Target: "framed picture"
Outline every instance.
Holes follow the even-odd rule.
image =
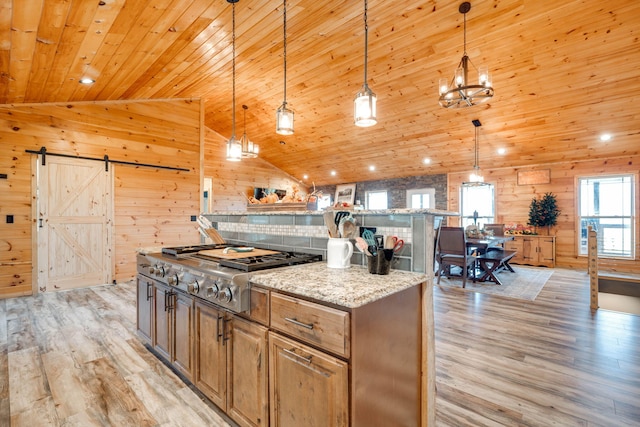
[[[335,200],[334,204],[341,203],[347,203],[350,205],[354,205],[356,185],[355,183],[352,184],[336,185]]]

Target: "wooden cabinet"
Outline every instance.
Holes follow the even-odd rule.
[[[173,337],[173,356],[171,361],[178,370],[189,379],[192,379],[194,360],[194,354],[193,347],[195,342],[194,337],[194,329],[193,320],[194,306],[193,297],[180,293],[174,294],[173,323],[174,330]]]
[[[269,426],[268,397],[267,342],[267,328],[240,318],[206,303],[197,301],[195,311],[196,353],[195,385],[215,404],[224,411],[241,426]]]
[[[153,305],[152,318],[153,322],[152,343],[153,348],[166,360],[173,364],[181,373],[191,380],[193,371],[193,347],[194,343],[193,322],[193,298],[188,295],[178,293],[162,283],[155,282],[153,292]]]
[[[349,313],[284,295],[273,293],[271,299],[271,327],[286,333],[298,339],[344,357],[349,357]]]
[[[348,363],[323,353],[305,345],[271,332],[269,336],[271,420],[271,425],[281,427],[298,427],[304,425],[341,427],[349,425]]]
[[[150,345],[152,341],[152,318],[154,290],[154,281],[139,274],[136,276],[137,288],[137,330],[140,337]]]
[[[271,291],[271,330],[269,334],[269,378],[271,427],[310,425],[327,426],[420,425],[421,409],[422,340],[420,334],[421,314],[421,286],[414,286],[374,302],[349,310],[342,310]]]
[[[511,251],[516,251],[516,255],[512,258],[511,263],[516,264],[526,264],[538,266],[555,267],[555,236],[523,235],[516,235],[513,240],[505,243],[505,249]]]
[[[154,323],[152,338],[152,347],[166,360],[171,362],[172,354],[171,346],[173,329],[171,319],[172,311],[172,305],[173,292],[169,287],[155,281],[154,288],[153,301],[154,303],[152,316]]]
[[[234,316],[231,323],[231,335],[227,352],[228,369],[227,412],[232,419],[242,426],[269,426],[268,375],[268,365],[267,328]]]

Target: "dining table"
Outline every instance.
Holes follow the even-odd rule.
[[[487,249],[494,247],[499,247],[503,246],[506,241],[514,240],[514,235],[505,235],[503,236],[486,236],[479,238],[471,238],[467,237],[466,242],[467,248],[470,249],[476,248],[474,249],[480,254],[486,253]]]
[[[498,247],[502,248],[505,242],[515,239],[513,235],[505,235],[503,236],[486,236],[479,238],[466,238],[467,250],[474,252],[478,260],[474,274],[474,282],[485,282],[489,281],[501,285],[502,283],[495,274],[504,267],[512,272],[514,271],[507,262],[515,255],[515,252],[499,251],[487,252],[489,248]],[[499,252],[500,256],[495,256]],[[489,254],[495,255],[490,257]]]

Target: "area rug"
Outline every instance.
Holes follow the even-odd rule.
[[[512,266],[515,272],[504,271],[497,274],[503,285],[498,285],[492,282],[477,282],[475,283],[468,279],[466,284],[466,288],[462,289],[462,279],[455,277],[448,278],[444,276],[441,279],[440,286],[460,289],[461,291],[474,292],[496,295],[504,297],[533,301],[537,296],[553,273],[553,269],[519,266]],[[438,286],[435,282],[433,286]],[[437,283],[437,276],[435,280]]]

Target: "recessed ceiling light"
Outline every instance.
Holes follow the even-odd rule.
[[[336,171],[331,170],[333,171],[330,172],[331,176],[335,176],[336,175]]]
[[[369,168],[370,171],[375,171],[375,169],[376,169],[374,165],[370,165]]]
[[[431,163],[431,159],[429,158],[424,158],[423,161],[424,164],[429,164]]]
[[[304,180],[307,180],[308,179],[308,175],[306,174],[304,174],[303,177]]]
[[[93,84],[95,81],[96,80],[86,77],[82,78],[80,80],[81,85],[82,84]]]
[[[603,133],[605,134],[601,134],[599,138],[600,140],[600,141],[604,142],[608,141],[612,139],[612,135],[608,133]]]
[[[498,154],[500,155],[504,155],[506,153],[506,149],[504,148],[499,148],[497,151]]]

